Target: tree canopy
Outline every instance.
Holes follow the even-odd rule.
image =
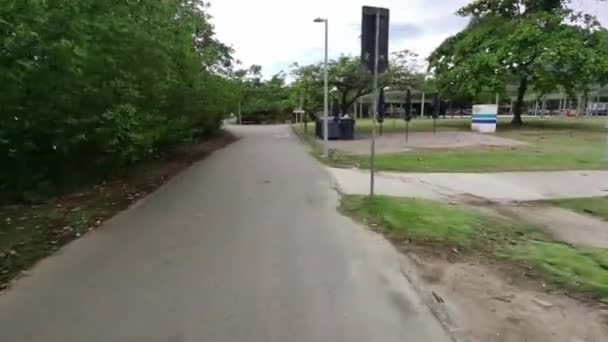
[[[232,65],[232,49],[216,39],[205,3],[201,0],[139,0],[134,1],[62,0],[0,0],[0,165],[0,194],[19,198],[26,192],[73,181],[75,176],[122,168],[153,153],[161,145],[214,132],[219,128],[223,114],[235,103],[233,84],[226,76]]]
[[[332,91],[332,95],[338,102],[342,113],[348,113],[353,105],[359,98],[372,92],[372,75],[362,67],[359,57],[348,56],[344,55],[328,62],[328,79],[329,87]],[[418,72],[416,61],[417,55],[408,50],[391,53],[391,61],[387,72],[380,76],[379,86],[390,86],[396,88],[405,88],[409,86],[415,86],[424,81],[424,76]],[[321,109],[323,97],[322,89],[323,85],[324,66],[322,62],[316,64],[303,66],[296,64],[292,66],[292,73],[295,78],[295,84],[307,94],[305,99],[314,99],[315,109]]]
[[[520,124],[524,98],[527,91],[532,88],[541,95],[561,88],[573,97],[579,93],[586,93],[591,85],[608,83],[608,31],[599,25],[593,16],[568,9],[566,0],[477,0],[457,11],[459,15],[472,18],[469,25],[461,32],[447,39],[429,56],[429,68],[441,93],[458,93],[473,96],[487,90],[503,93],[509,85],[517,85],[517,98],[515,102],[513,123]]]
[[[262,68],[258,65],[253,65],[246,69],[237,70],[234,74],[235,80],[238,84],[237,90],[241,113],[241,119],[245,122],[252,122],[256,123],[265,122],[285,122],[290,116],[296,105],[296,100],[293,95],[293,87],[287,84],[286,79],[286,74],[282,71],[274,75],[269,80],[264,80],[262,76]]]

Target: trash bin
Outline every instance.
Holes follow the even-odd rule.
[[[354,140],[355,120],[354,120],[350,118],[345,118],[340,120],[340,139],[345,140]]]
[[[340,126],[340,122],[330,117],[328,121],[328,139],[335,140],[340,139],[341,135]],[[316,134],[319,139],[323,139],[324,125],[323,126],[324,121],[323,118],[319,118],[316,122]]]

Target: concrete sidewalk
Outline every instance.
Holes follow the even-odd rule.
[[[409,173],[379,172],[376,176],[376,194],[409,197],[418,197],[430,199],[451,199],[468,196],[481,198],[498,202],[527,201],[561,198],[572,198],[602,196],[608,195],[608,171],[556,171],[552,172],[512,172],[490,173]],[[347,194],[368,194],[370,177],[368,170],[345,169],[330,168],[330,172],[341,191]]]

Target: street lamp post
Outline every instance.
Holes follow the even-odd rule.
[[[325,41],[324,64],[324,110],[323,137],[324,141],[323,148],[323,155],[328,158],[328,133],[329,127],[328,123],[329,109],[328,70],[328,19],[318,18],[313,21],[316,23],[325,23]]]

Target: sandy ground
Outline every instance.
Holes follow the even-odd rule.
[[[508,203],[516,201],[526,201],[563,198],[572,198],[602,196],[608,195],[608,171],[555,171],[553,172],[512,172],[490,173],[412,173],[378,172],[376,179],[376,193],[385,195],[434,199],[457,200],[464,198],[476,198],[499,203]],[[347,194],[369,194],[369,171],[363,170],[330,168],[329,170],[340,189]]]
[[[411,275],[417,274],[421,277],[416,279],[427,294],[431,294],[435,311],[444,316],[450,329],[459,341],[480,342],[512,342],[535,341],[570,342],[594,342],[605,341],[608,334],[608,306],[601,304],[589,304],[558,294],[549,294],[533,288],[542,288],[542,284],[522,286],[518,280],[518,285],[514,285],[515,281],[507,278],[504,272],[499,272],[489,265],[476,262],[457,261],[453,263],[437,258],[421,258],[408,253],[408,261],[404,262],[403,271]],[[436,303],[435,295],[442,299],[445,303]]]
[[[384,134],[376,138],[376,149],[378,153],[392,153],[408,151],[415,149],[426,148],[433,149],[467,147],[476,146],[504,146],[508,147],[512,146],[525,145],[526,143],[512,139],[504,138],[492,135],[467,132],[437,132],[435,135],[431,132],[413,132],[409,134],[408,142],[406,143],[404,134]],[[370,152],[370,139],[368,135],[352,141],[330,141],[329,147],[345,152],[362,154]]]

